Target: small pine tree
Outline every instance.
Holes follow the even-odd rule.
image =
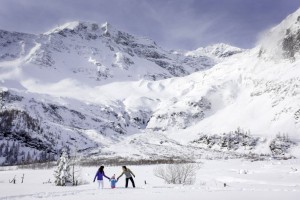
[[[58,186],[65,186],[66,184],[71,182],[70,165],[70,164],[67,152],[65,151],[64,150],[61,156],[58,161],[58,165],[54,175],[55,177],[55,184]]]
[[[9,143],[7,140],[7,143],[5,147],[3,156],[6,157],[8,155],[9,151]]]
[[[13,151],[13,155],[14,163],[18,163],[19,160],[18,159],[20,147],[19,142],[16,146],[15,144],[15,149]]]
[[[46,154],[47,156],[46,152],[42,151],[41,153],[40,151],[39,157],[39,161],[42,162],[46,161]]]
[[[1,158],[3,154],[3,150],[5,145],[3,142],[0,146],[0,156]]]
[[[7,157],[7,164],[11,165],[14,164],[14,159],[15,161],[14,156],[15,143],[14,141],[12,146],[10,146],[6,159]]]
[[[26,159],[26,163],[30,163],[32,161],[32,157],[31,156],[30,151],[28,151]]]

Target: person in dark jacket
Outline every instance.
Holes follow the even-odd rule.
[[[94,183],[97,177],[98,184],[98,188],[99,190],[101,186],[102,190],[104,188],[103,177],[105,177],[110,180],[110,179],[109,177],[105,175],[104,170],[104,166],[100,166],[100,167],[97,172],[94,178],[94,182],[93,180]]]
[[[135,189],[135,184],[133,179],[132,176],[135,177],[135,176],[131,170],[125,166],[122,167],[123,172],[122,173],[117,179],[118,181],[120,177],[125,174],[126,180],[126,184],[125,186],[127,189],[128,185],[128,181],[130,180],[132,184],[132,185]]]

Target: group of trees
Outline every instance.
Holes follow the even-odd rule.
[[[192,143],[196,143],[204,145],[209,148],[211,148],[214,146],[216,146],[222,149],[232,150],[236,150],[240,148],[244,148],[246,150],[250,150],[254,149],[257,145],[259,141],[259,138],[251,135],[250,131],[246,131],[240,128],[238,128],[234,131],[232,131],[228,133],[218,134],[208,135],[204,134],[202,135],[197,139],[192,142]]]
[[[24,151],[24,149],[20,144],[20,143],[14,141],[12,142],[7,141],[6,143],[1,143],[0,146],[0,157],[4,158],[4,162],[0,163],[0,164],[5,165],[12,165],[27,164],[36,162],[40,162],[51,161],[55,160],[55,156],[53,153],[49,153],[44,151],[38,151],[38,152],[34,150],[32,151],[28,151],[30,150]]]
[[[26,148],[19,143],[15,141],[7,141],[0,144],[0,158],[4,158],[4,162],[0,163],[0,164],[5,165],[18,165],[36,163],[42,163],[56,160],[55,154],[42,151],[39,152],[34,150],[32,151],[27,150],[26,152],[24,151]],[[78,167],[76,153],[70,158],[70,148],[66,146],[62,151],[61,155],[57,163],[57,167],[55,171],[55,184],[59,186],[72,185],[78,185],[80,176],[80,167]]]
[[[278,156],[283,156],[289,152],[289,150],[291,147],[296,145],[296,143],[290,139],[288,135],[286,134],[280,134],[280,133],[276,135],[276,136],[271,142],[269,146],[270,149],[273,155]]]

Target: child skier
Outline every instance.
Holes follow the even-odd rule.
[[[111,187],[113,190],[116,186],[117,180],[115,178],[115,173],[111,178],[110,181],[111,183]]]

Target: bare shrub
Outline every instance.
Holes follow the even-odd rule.
[[[171,184],[182,184],[191,185],[195,183],[197,170],[199,169],[199,165],[194,163],[189,163],[187,164],[173,164],[161,165],[155,168],[154,171],[154,175],[159,178],[163,179],[166,183]]]

